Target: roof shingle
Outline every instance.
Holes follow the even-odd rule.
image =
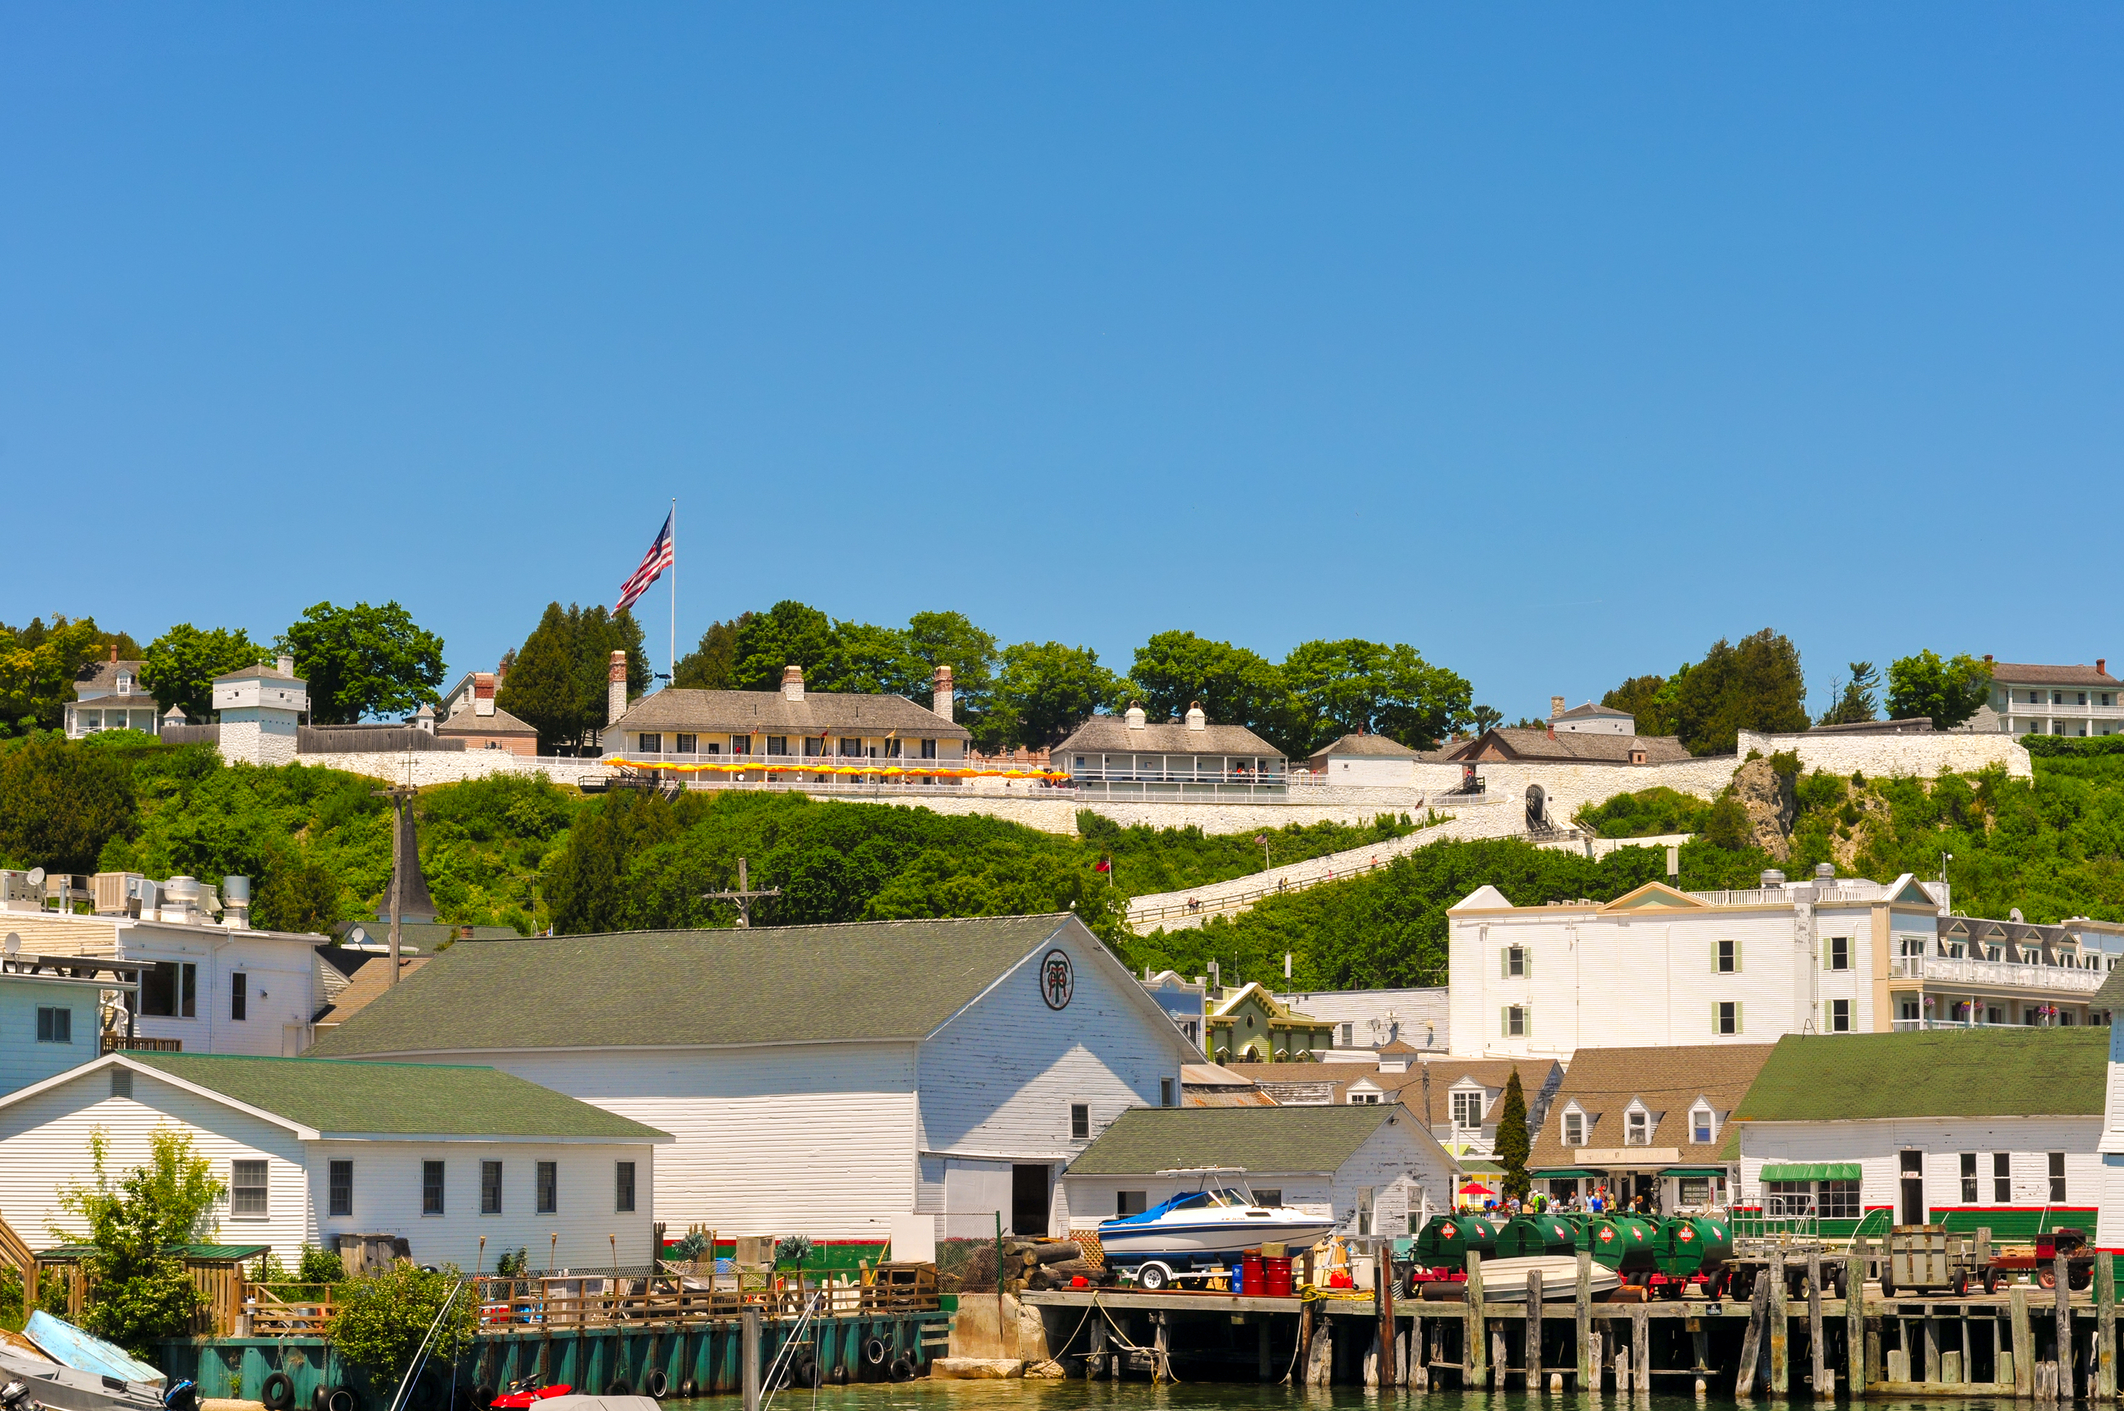
[[[1071,751],[1126,752],[1283,758],[1283,753],[1243,726],[1210,724],[1196,730],[1183,723],[1146,724],[1132,729],[1121,716],[1094,716],[1086,721],[1062,743],[1052,748],[1051,757],[1058,759]]]
[[[1770,1044],[1625,1048],[1581,1048],[1576,1051],[1533,1144],[1528,1167],[1567,1167],[1576,1164],[1577,1152],[1561,1143],[1561,1119],[1574,1101],[1588,1118],[1585,1145],[1596,1148],[1624,1147],[1623,1114],[1636,1098],[1656,1119],[1645,1146],[1678,1148],[1682,1162],[1717,1162],[1723,1130],[1714,1130],[1714,1142],[1690,1142],[1689,1107],[1701,1095],[1721,1116],[1734,1115],[1774,1048]]]
[[[808,692],[799,700],[790,700],[777,691],[741,691],[671,688],[641,698],[611,727],[629,731],[681,731],[706,734],[767,734],[799,736],[841,732],[880,736],[890,733],[906,738],[971,739],[969,730],[902,696]]]
[[[2102,1027],[2062,1029],[2019,1027],[1873,1034],[1786,1036],[1776,1046],[1734,1116],[1739,1120],[1811,1122],[1893,1118],[2004,1116],[2098,1116],[2103,1113],[2110,1031]]]

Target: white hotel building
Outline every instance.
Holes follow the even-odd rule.
[[[1905,875],[1887,884],[1832,875],[1825,866],[1819,876],[1791,883],[1772,870],[1754,890],[1686,893],[1654,882],[1605,904],[1586,901],[1517,908],[1492,886],[1480,889],[1449,910],[1451,1052],[1460,1056],[1570,1056],[1579,1048],[1771,1043],[1789,1033],[1835,1033],[1994,1025],[2073,1025],[2105,1022],[2106,1010],[2090,1002],[2124,951],[2124,925],[2077,919],[2049,926],[1949,915],[1945,887]]]
[[[2034,734],[2070,737],[2090,737],[2124,733],[2124,683],[2106,671],[2106,658],[2097,658],[2092,668],[2085,665],[2056,666],[1995,662],[1987,655],[1993,674],[1991,699],[1970,722],[1971,729],[2019,735]]]

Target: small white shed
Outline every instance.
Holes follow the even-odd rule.
[[[105,1134],[112,1174],[146,1163],[156,1128],[185,1131],[230,1191],[217,1215],[223,1241],[267,1246],[291,1264],[305,1244],[335,1248],[339,1233],[403,1235],[417,1263],[491,1267],[504,1250],[527,1249],[532,1268],[638,1266],[651,1261],[655,1146],[672,1140],[665,1133],[491,1068],[143,1052],[115,1053],[0,1098],[0,1214],[19,1231],[68,1222],[56,1200],[59,1185],[90,1178],[85,1156],[93,1132]]]
[[[1374,734],[1357,733],[1346,735],[1308,756],[1307,766],[1325,784],[1351,786],[1410,787],[1415,784],[1417,751],[1388,737]]]

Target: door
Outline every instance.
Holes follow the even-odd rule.
[[[1529,831],[1540,831],[1547,822],[1546,813],[1546,798],[1544,789],[1538,785],[1532,785],[1527,788],[1525,795],[1525,810],[1526,824]]]
[[[1905,1151],[1900,1153],[1900,1223],[1906,1225],[1921,1225],[1925,1223],[1926,1208],[1923,1187],[1921,1151]]]
[[[1012,1167],[1012,1204],[1011,1227],[1014,1233],[1025,1236],[1046,1236],[1049,1232],[1050,1204],[1050,1166],[1019,1164]]]

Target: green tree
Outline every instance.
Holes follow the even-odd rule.
[[[1930,649],[1895,661],[1889,666],[1889,714],[1892,720],[1928,716],[1936,729],[1951,729],[1966,722],[1987,702],[1991,689],[1991,665],[1963,653],[1945,661]]]
[[[608,672],[611,651],[626,652],[629,701],[637,699],[650,681],[641,628],[629,612],[610,617],[601,604],[586,610],[573,603],[565,610],[556,602],[548,604],[539,624],[516,654],[497,694],[497,704],[537,729],[543,753],[560,748],[579,749],[593,743],[609,721],[607,709]]]
[[[1287,656],[1280,669],[1304,719],[1304,739],[1292,753],[1305,754],[1349,733],[1362,732],[1387,736],[1413,748],[1431,750],[1457,727],[1472,719],[1472,694],[1469,682],[1451,671],[1430,665],[1412,646],[1347,639],[1303,642]]]
[[[269,658],[264,648],[250,639],[244,629],[198,629],[188,622],[174,625],[148,645],[140,680],[165,713],[174,705],[182,708],[191,724],[204,724],[212,718],[212,681],[220,675],[254,666]]]
[[[341,894],[338,880],[330,869],[297,851],[285,850],[274,853],[267,864],[252,912],[253,923],[264,930],[325,934],[341,916]]]
[[[1715,801],[1703,818],[1704,839],[1714,847],[1731,851],[1747,848],[1751,840],[1752,830],[1746,808],[1728,791]]]
[[[1516,1066],[1509,1076],[1500,1105],[1493,1155],[1503,1168],[1502,1185],[1504,1195],[1524,1200],[1532,1187],[1526,1168],[1531,1145],[1528,1130],[1526,1100]]]
[[[954,719],[973,733],[977,744],[984,749],[993,748],[995,733],[988,720],[995,709],[995,677],[1000,657],[996,637],[973,624],[964,614],[956,612],[925,612],[912,615],[907,632],[915,653],[932,669],[943,665],[952,668],[955,693]],[[919,704],[929,704],[930,685],[923,685],[912,697]]]
[[[212,1163],[194,1150],[190,1134],[164,1124],[149,1134],[150,1163],[130,1169],[113,1182],[108,1170],[109,1137],[101,1126],[91,1132],[92,1183],[71,1182],[58,1187],[58,1208],[84,1221],[84,1228],[73,1231],[51,1226],[55,1239],[94,1247],[82,1264],[88,1290],[82,1322],[86,1329],[145,1359],[159,1339],[181,1335],[203,1297],[193,1285],[181,1259],[165,1251],[212,1232],[211,1212],[228,1188],[212,1174]]]
[[[864,623],[840,622],[832,628],[832,646],[824,658],[805,672],[807,690],[867,695],[898,695],[927,704],[933,668],[918,652],[909,632]]]
[[[1831,706],[1821,717],[1818,723],[1825,726],[1863,723],[1874,720],[1878,707],[1879,676],[1871,662],[1853,662],[1849,664],[1850,679],[1844,683]]]
[[[1722,639],[1715,643],[1702,660],[1679,673],[1671,684],[1675,689],[1674,723],[1682,744],[1697,756],[1734,751],[1739,730],[1786,732],[1806,729],[1810,721],[1804,705],[1805,691],[1798,650],[1786,637],[1767,628],[1731,644]]]
[[[1289,754],[1303,754],[1309,731],[1303,707],[1293,695],[1281,669],[1249,649],[1204,639],[1190,632],[1170,631],[1156,634],[1135,652],[1129,678],[1152,721],[1182,717],[1190,705],[1199,701],[1211,723],[1244,725]]]
[[[56,728],[62,723],[64,704],[74,698],[75,682],[87,664],[105,654],[112,637],[98,629],[92,618],[72,620],[57,616],[49,628],[38,618],[19,630],[0,624],[0,733]]]
[[[0,754],[0,852],[26,866],[40,866],[54,872],[83,873],[95,871],[105,843],[133,827],[138,806],[128,764],[116,752],[88,747],[47,733]]]
[[[735,689],[738,633],[755,616],[747,611],[731,621],[717,621],[703,634],[694,651],[681,658],[674,671],[673,685],[678,688],[720,690]]]
[[[1484,704],[1476,704],[1469,709],[1467,727],[1474,735],[1479,736],[1501,724],[1503,719],[1502,712],[1491,706]]]
[[[1004,649],[984,748],[1048,747],[1060,742],[1094,712],[1113,705],[1120,686],[1113,673],[1100,665],[1094,649],[1051,641],[1041,644],[1024,642]]]
[[[1654,674],[1629,678],[1602,697],[1601,704],[1608,708],[1629,712],[1635,719],[1635,732],[1642,736],[1665,736],[1675,734],[1672,721],[1663,708],[1661,693],[1667,682],[1666,678]]]
[[[395,1264],[372,1276],[344,1281],[334,1288],[334,1309],[325,1331],[342,1364],[369,1370],[374,1391],[384,1395],[412,1370],[413,1359],[447,1303],[448,1311],[430,1348],[431,1363],[447,1368],[470,1344],[478,1329],[479,1299],[473,1286],[459,1287],[462,1271],[449,1263],[432,1272],[410,1264]]]
[[[802,667],[808,682],[835,651],[837,644],[833,621],[825,612],[793,600],[782,600],[763,613],[749,614],[737,631],[735,648],[737,661],[732,682],[737,689],[760,690],[779,689],[787,665]]]
[[[436,704],[444,669],[442,639],[415,624],[407,611],[394,600],[377,607],[360,602],[349,608],[323,602],[313,605],[279,638],[278,649],[293,656],[297,675],[306,680],[311,719],[318,724],[349,724],[371,715],[405,715],[423,704]]]

